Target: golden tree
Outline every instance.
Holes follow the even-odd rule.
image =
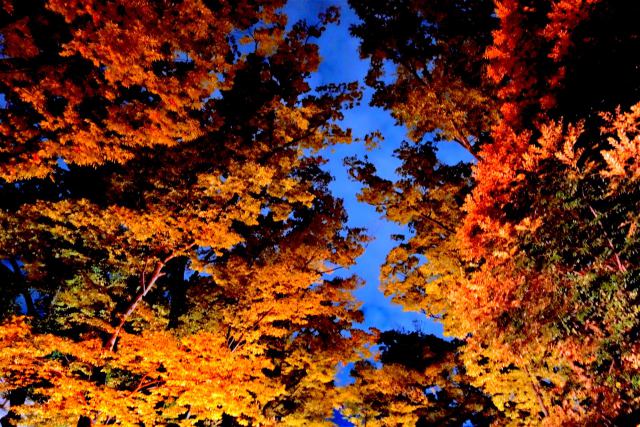
[[[227,3],[188,1],[175,3],[36,3],[29,15],[17,5],[6,5],[5,13],[30,31],[10,23],[4,31],[8,56],[16,56],[15,47],[34,37],[33,56],[6,63],[33,62],[8,71],[6,123],[13,145],[6,145],[4,197],[0,250],[13,286],[12,297],[33,295],[27,318],[7,316],[22,311],[16,304],[4,315],[0,390],[11,402],[11,418],[39,425],[57,423],[142,425],[211,423],[262,424],[326,422],[334,406],[333,376],[339,362],[359,358],[370,337],[352,326],[362,318],[350,291],[360,284],[356,278],[329,278],[332,270],[353,264],[366,239],[361,230],[346,229],[343,206],[327,192],[328,175],[320,170],[319,148],[351,140],[350,132],[336,125],[342,110],[360,99],[356,84],[322,86],[312,94],[305,80],[319,65],[318,47],[311,41],[339,16],[334,8],[321,15],[317,24],[296,23],[285,32],[285,17],[277,12],[280,2]],[[53,128],[40,91],[52,90],[55,82],[63,108]],[[72,97],[85,85],[96,90],[86,112],[101,117],[83,116],[84,99]],[[23,90],[25,78],[46,75],[30,99]],[[37,36],[48,32],[58,42],[42,47]],[[241,54],[235,43],[254,43]],[[29,144],[20,140],[27,134],[34,136]],[[57,72],[73,74],[68,82]],[[78,61],[87,72],[74,71]],[[55,68],[44,60],[60,61]]]

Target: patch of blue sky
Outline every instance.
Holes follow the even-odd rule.
[[[64,171],[68,171],[70,170],[67,162],[62,157],[58,157],[56,162],[58,168]]]
[[[384,220],[373,207],[357,200],[357,193],[362,189],[359,184],[351,180],[343,163],[344,158],[352,156],[362,157],[366,155],[375,166],[382,177],[389,179],[397,178],[396,170],[400,165],[400,161],[392,155],[394,151],[406,137],[405,129],[397,125],[388,112],[369,105],[372,93],[370,89],[365,88],[362,104],[353,109],[345,111],[342,125],[352,128],[356,138],[378,130],[382,132],[384,140],[377,149],[367,151],[362,143],[335,146],[320,153],[328,160],[324,168],[336,178],[329,186],[336,196],[342,198],[349,217],[349,226],[366,228],[375,240],[369,243],[365,252],[358,260],[357,264],[347,271],[340,272],[341,275],[356,274],[365,280],[365,286],[355,291],[355,296],[361,301],[364,314],[364,322],[358,326],[364,329],[372,327],[382,330],[392,329],[410,331],[417,330],[442,336],[442,326],[421,313],[404,311],[402,307],[393,303],[379,290],[379,269],[390,249],[395,245],[390,236],[394,234],[410,235],[410,230]],[[339,25],[330,25],[318,42],[322,59],[318,72],[312,75],[310,85],[315,87],[327,84],[357,81],[362,82],[368,69],[368,61],[359,59],[358,40],[349,35],[349,26],[359,21],[345,1],[316,0],[312,1],[290,0],[284,11],[289,15],[288,25],[303,19],[310,23],[316,22],[317,15],[333,4],[341,7],[341,21]],[[451,153],[450,159],[454,164],[457,153]],[[390,64],[387,68],[393,74],[393,68]]]
[[[339,387],[344,387],[354,383],[355,379],[350,374],[351,370],[355,367],[354,363],[339,363],[335,381],[335,385]]]
[[[336,426],[341,427],[351,427],[354,425],[353,424],[346,420],[339,410],[338,409],[334,409],[334,411],[333,416],[331,420]]]

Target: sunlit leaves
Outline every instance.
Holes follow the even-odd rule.
[[[410,226],[415,234],[390,252],[381,272],[386,291],[405,306],[443,319],[446,331],[467,339],[463,359],[474,384],[493,396],[494,404],[517,424],[605,422],[637,409],[636,368],[630,362],[636,349],[630,345],[637,328],[637,232],[638,189],[637,184],[637,78],[623,78],[637,73],[637,28],[627,18],[637,10],[632,4],[598,1],[563,1],[545,2],[508,0],[494,3],[482,14],[482,2],[447,3],[441,16],[433,13],[440,3],[407,2],[405,9],[383,2],[353,2],[365,23],[355,28],[363,54],[373,59],[368,82],[376,91],[376,100],[404,124],[416,145],[407,144],[397,152],[403,162],[396,183],[376,177],[372,164],[350,160],[352,176],[365,184],[361,196],[392,220]],[[430,133],[461,143],[478,159],[469,178],[443,173],[431,145],[419,140]],[[453,48],[467,33],[445,25],[468,12],[493,36],[477,51]],[[382,78],[391,64],[397,66],[396,81],[388,84]],[[478,105],[485,109],[484,121],[472,121]],[[593,87],[588,83],[597,77],[606,87]],[[375,21],[383,31],[364,31]],[[444,46],[450,48],[437,57],[434,52]],[[492,28],[492,17],[499,18],[499,24]],[[470,68],[455,67],[462,61]]]
[[[368,355],[370,333],[352,329],[363,317],[351,292],[361,284],[358,278],[337,276],[334,272],[353,264],[368,239],[362,230],[345,228],[346,215],[341,203],[328,193],[329,175],[320,169],[324,161],[316,152],[330,145],[351,142],[351,131],[338,125],[343,110],[361,99],[357,84],[331,84],[311,92],[307,79],[320,63],[315,40],[338,15],[333,8],[320,15],[318,24],[297,23],[287,32],[279,1],[245,2],[201,2],[195,0],[175,3],[32,2],[33,10],[6,7],[8,26],[2,30],[8,53],[17,55],[27,69],[7,65],[3,130],[13,142],[5,147],[2,224],[6,231],[0,240],[2,258],[19,267],[6,268],[21,295],[37,294],[37,312],[31,309],[29,319],[5,317],[1,379],[3,396],[8,396],[12,417],[23,417],[28,423],[151,425],[231,422],[242,425],[325,423],[336,404],[337,394],[333,382],[337,366]],[[249,33],[256,44],[240,53],[235,41]],[[19,52],[11,43],[27,45],[32,38],[36,51]],[[52,44],[40,39],[43,32],[51,32]],[[40,85],[25,85],[42,74]]]

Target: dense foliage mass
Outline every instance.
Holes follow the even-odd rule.
[[[538,425],[630,423],[637,419],[640,400],[638,283],[640,274],[638,224],[640,208],[640,64],[636,53],[640,47],[640,29],[634,19],[640,11],[637,2],[597,0],[543,0],[378,1],[350,0],[363,22],[351,30],[361,41],[362,56],[372,59],[368,82],[375,90],[374,103],[388,109],[400,124],[407,126],[411,139],[396,151],[402,162],[397,182],[378,178],[374,166],[362,159],[348,160],[352,176],[366,185],[360,196],[389,219],[410,226],[414,234],[390,252],[380,274],[385,291],[403,305],[441,319],[449,333],[466,339],[462,357],[471,383],[491,396],[505,423]],[[437,160],[437,142],[443,139],[460,143],[476,160],[449,166]],[[395,70],[395,79],[384,74],[384,70]]]
[[[379,367],[370,361],[358,362],[352,372],[355,382],[344,388],[341,401],[343,414],[356,426],[394,426],[417,425],[459,426],[470,422],[474,425],[485,425],[500,420],[501,415],[494,406],[489,396],[470,384],[470,379],[460,358],[462,341],[456,340],[450,342],[436,337],[415,332],[410,334],[388,331],[380,334],[379,340],[380,348]]]
[[[349,0],[362,22],[350,28],[370,66],[365,82],[374,92],[372,103],[389,111],[410,137],[395,151],[402,163],[396,180],[383,179],[366,159],[348,158],[349,174],[364,185],[359,197],[388,219],[410,227],[410,238],[401,237],[380,271],[384,291],[398,303],[441,320],[452,341],[416,333],[362,331],[355,326],[363,319],[352,293],[361,280],[331,274],[354,263],[368,239],[364,230],[349,228],[342,202],[331,195],[319,150],[352,140],[351,131],[339,125],[344,109],[354,107],[362,97],[357,84],[333,84],[311,89],[308,79],[320,64],[317,40],[340,16],[330,7],[313,22],[288,23],[282,11],[284,0],[72,1],[50,0],[5,0],[0,7],[0,396],[5,412],[1,425],[108,425],[137,426],[330,425],[335,410],[355,425],[632,425],[640,420],[639,274],[640,168],[640,3],[615,0]],[[437,150],[443,143],[459,143],[474,161],[451,165],[439,161]],[[342,388],[333,384],[338,368],[353,362],[352,383]]]
[[[215,2],[97,1],[19,1],[3,3],[0,87],[3,94],[0,217],[3,230],[0,247],[3,286],[0,337],[0,391],[10,413],[1,422],[32,425],[256,425],[329,423],[337,394],[333,384],[337,366],[365,356],[370,336],[352,326],[363,318],[351,293],[360,280],[331,278],[331,270],[352,264],[366,238],[361,230],[346,228],[343,205],[329,194],[318,149],[351,139],[350,132],[335,125],[343,108],[352,106],[361,97],[355,85],[330,85],[311,92],[306,80],[319,64],[317,36],[338,17],[336,9],[328,9],[315,24],[296,23],[286,31],[280,1]]]

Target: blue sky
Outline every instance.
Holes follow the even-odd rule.
[[[357,264],[344,274],[356,274],[365,280],[365,285],[354,293],[361,302],[365,320],[361,327],[366,328],[373,327],[383,330],[395,329],[409,331],[417,330],[443,337],[442,325],[420,313],[404,311],[399,305],[394,304],[380,292],[379,270],[388,252],[396,243],[389,238],[393,234],[409,234],[407,229],[382,219],[373,207],[357,201],[356,196],[361,187],[349,178],[342,160],[346,157],[367,155],[382,177],[393,178],[400,163],[393,155],[394,151],[406,137],[405,128],[396,125],[394,120],[387,111],[369,106],[372,93],[371,89],[364,87],[364,97],[360,106],[345,112],[344,126],[352,129],[355,137],[361,137],[378,129],[385,139],[376,150],[367,151],[362,143],[338,146],[322,153],[329,160],[325,168],[335,177],[330,187],[334,195],[343,199],[348,214],[350,226],[366,228],[374,240],[369,243],[364,254],[358,260]],[[349,36],[349,26],[358,22],[358,18],[348,5],[346,0],[289,0],[285,9],[290,24],[302,19],[315,23],[317,15],[333,4],[341,8],[341,24],[329,26],[318,43],[322,60],[319,70],[312,77],[310,83],[313,88],[324,84],[357,81],[362,84],[368,68],[368,61],[361,60],[358,51],[358,40]],[[455,143],[438,143],[438,156],[442,162],[452,164],[461,160],[470,161],[470,156]],[[349,375],[350,365],[337,372],[336,385],[346,385],[352,381]],[[333,420],[337,426],[351,426],[336,410]]]
[[[391,329],[412,331],[417,330],[442,336],[443,330],[441,325],[420,313],[405,311],[385,297],[379,288],[379,270],[394,242],[389,238],[393,234],[408,234],[408,230],[382,219],[372,206],[357,201],[356,196],[361,186],[349,178],[343,163],[345,157],[367,155],[382,176],[392,179],[400,162],[393,156],[393,152],[405,138],[405,128],[398,126],[388,112],[368,105],[373,91],[365,87],[364,97],[360,106],[345,112],[344,126],[351,128],[357,138],[377,130],[381,131],[384,139],[378,148],[368,152],[362,143],[338,146],[323,153],[328,160],[326,168],[335,177],[330,187],[333,193],[344,200],[345,207],[349,215],[349,226],[364,227],[374,239],[349,273],[355,273],[365,281],[365,285],[354,293],[361,302],[364,315],[363,328],[375,327],[381,330]],[[304,18],[313,23],[319,13],[334,4],[341,7],[341,18],[340,25],[330,25],[319,41],[322,60],[319,70],[313,75],[310,83],[312,87],[330,83],[358,81],[362,83],[368,68],[368,62],[360,59],[358,51],[358,40],[349,36],[349,26],[358,22],[358,18],[344,0],[289,0],[286,10],[290,24]],[[464,155],[453,144],[448,144],[439,152],[443,161],[455,163]],[[336,385],[346,385],[352,381],[349,375],[351,366],[345,366],[337,373]],[[343,419],[339,411],[335,411],[333,421],[338,426],[351,426],[352,424]]]
[[[344,200],[346,210],[349,214],[349,226],[364,227],[374,239],[349,273],[355,273],[365,280],[365,286],[354,293],[361,302],[365,318],[363,328],[374,327],[382,330],[395,329],[415,330],[442,335],[442,325],[427,318],[421,313],[403,311],[401,307],[390,302],[379,289],[379,268],[394,243],[389,236],[393,234],[408,234],[407,230],[382,219],[373,207],[357,201],[356,196],[361,186],[349,178],[342,161],[346,157],[355,155],[360,157],[367,155],[382,176],[392,178],[400,162],[392,155],[405,137],[405,129],[396,125],[388,112],[368,105],[371,95],[371,89],[365,89],[363,102],[359,107],[345,112],[344,125],[353,129],[354,136],[362,136],[375,130],[381,131],[385,139],[378,148],[368,152],[362,143],[338,146],[323,153],[329,161],[326,168],[335,178],[331,186],[333,193]],[[350,37],[348,29],[351,24],[358,22],[358,18],[348,6],[346,0],[290,0],[285,10],[291,23],[303,18],[313,23],[319,13],[334,4],[341,7],[341,24],[329,26],[319,41],[322,61],[318,72],[313,75],[310,82],[313,87],[333,82],[345,82],[358,81],[362,83],[368,68],[368,62],[360,59],[358,51],[358,40]],[[461,155],[454,144],[448,144],[440,153],[445,161],[457,162]]]

